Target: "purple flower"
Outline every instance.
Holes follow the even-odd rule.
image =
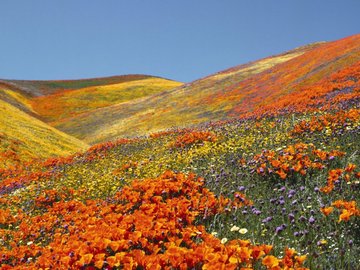
[[[317,187],[315,187],[314,190],[315,192],[319,192],[319,188]]]
[[[282,205],[286,204],[285,203],[285,201],[283,200],[279,200],[279,204]]]
[[[298,232],[294,232],[294,236],[296,237],[300,236],[300,233]]]
[[[283,230],[282,226],[278,226],[278,228],[277,226],[275,230],[276,234],[279,234],[282,230],[283,232]]]
[[[241,187],[238,187],[239,192],[240,191],[244,191],[246,188],[243,186],[239,186]]]
[[[296,191],[292,189],[290,191],[289,189],[288,195],[292,195],[292,196],[296,194]]]
[[[274,217],[270,216],[262,220],[263,223],[267,223],[271,221],[273,218]]]
[[[261,211],[260,210],[256,210],[255,212],[254,210],[254,214],[259,215],[261,214]]]
[[[280,192],[284,192],[286,190],[285,186],[281,187],[279,190]]]
[[[300,216],[299,219],[299,221],[303,222],[307,220],[306,219],[304,216]]]
[[[308,221],[309,221],[310,224],[314,224],[315,222],[315,218],[312,216],[311,216]]]
[[[286,224],[283,224],[281,225],[277,227],[276,227],[275,231],[277,234],[281,232],[287,227]]]
[[[305,188],[306,187],[302,186],[300,188],[301,191],[305,190]]]
[[[290,213],[288,216],[288,217],[290,220],[294,220],[295,217],[293,213]]]
[[[297,204],[297,200],[293,200],[292,202],[292,206],[293,205]]]

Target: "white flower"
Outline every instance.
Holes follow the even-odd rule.
[[[249,231],[245,228],[241,228],[239,231],[240,234],[245,234]]]
[[[222,238],[221,240],[221,244],[225,244],[228,240],[227,238]]]
[[[240,228],[235,225],[231,227],[233,228],[230,229],[231,232],[235,231],[239,231]]]
[[[214,236],[218,235],[219,234],[215,231],[214,231],[210,234]]]

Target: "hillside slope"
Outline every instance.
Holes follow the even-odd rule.
[[[78,80],[50,81],[0,80],[0,99],[27,114],[49,124],[54,126],[62,124],[67,124],[67,118],[76,116],[83,113],[93,115],[95,110],[130,101],[143,98],[147,96],[156,94],[182,85],[182,83],[158,77],[143,75],[123,75],[111,77]],[[103,117],[96,119],[95,122],[108,123],[111,119],[111,113]],[[94,128],[98,128],[98,125],[93,125],[82,130],[83,134],[91,133]],[[68,125],[72,131],[80,127],[82,123],[72,122]]]
[[[209,121],[224,120],[235,117],[260,117],[265,114],[277,114],[287,111],[298,112],[310,109],[320,103],[324,105],[337,104],[343,99],[353,99],[357,97],[359,89],[359,81],[352,76],[359,71],[360,51],[360,35],[355,35],[341,40],[301,47],[283,54],[232,68],[165,92],[96,110],[89,114],[80,114],[55,124],[56,128],[91,143],[95,143],[112,139],[123,136],[137,136],[167,128],[192,125]],[[99,119],[109,119],[112,121],[99,121]]]

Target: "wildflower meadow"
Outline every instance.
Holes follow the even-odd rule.
[[[1,269],[356,269],[359,264],[359,212],[358,204],[360,177],[358,153],[359,146],[360,112],[358,107],[349,102],[347,109],[293,114],[204,124],[195,128],[170,130],[132,139],[122,139],[93,146],[86,152],[64,157],[28,162],[1,170],[0,195],[0,261]]]

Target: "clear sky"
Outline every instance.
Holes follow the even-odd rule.
[[[188,82],[227,68],[281,52],[313,42],[333,40],[360,33],[360,0],[183,0],[21,0],[0,0],[0,78],[15,79],[73,79],[128,74],[148,74]]]

